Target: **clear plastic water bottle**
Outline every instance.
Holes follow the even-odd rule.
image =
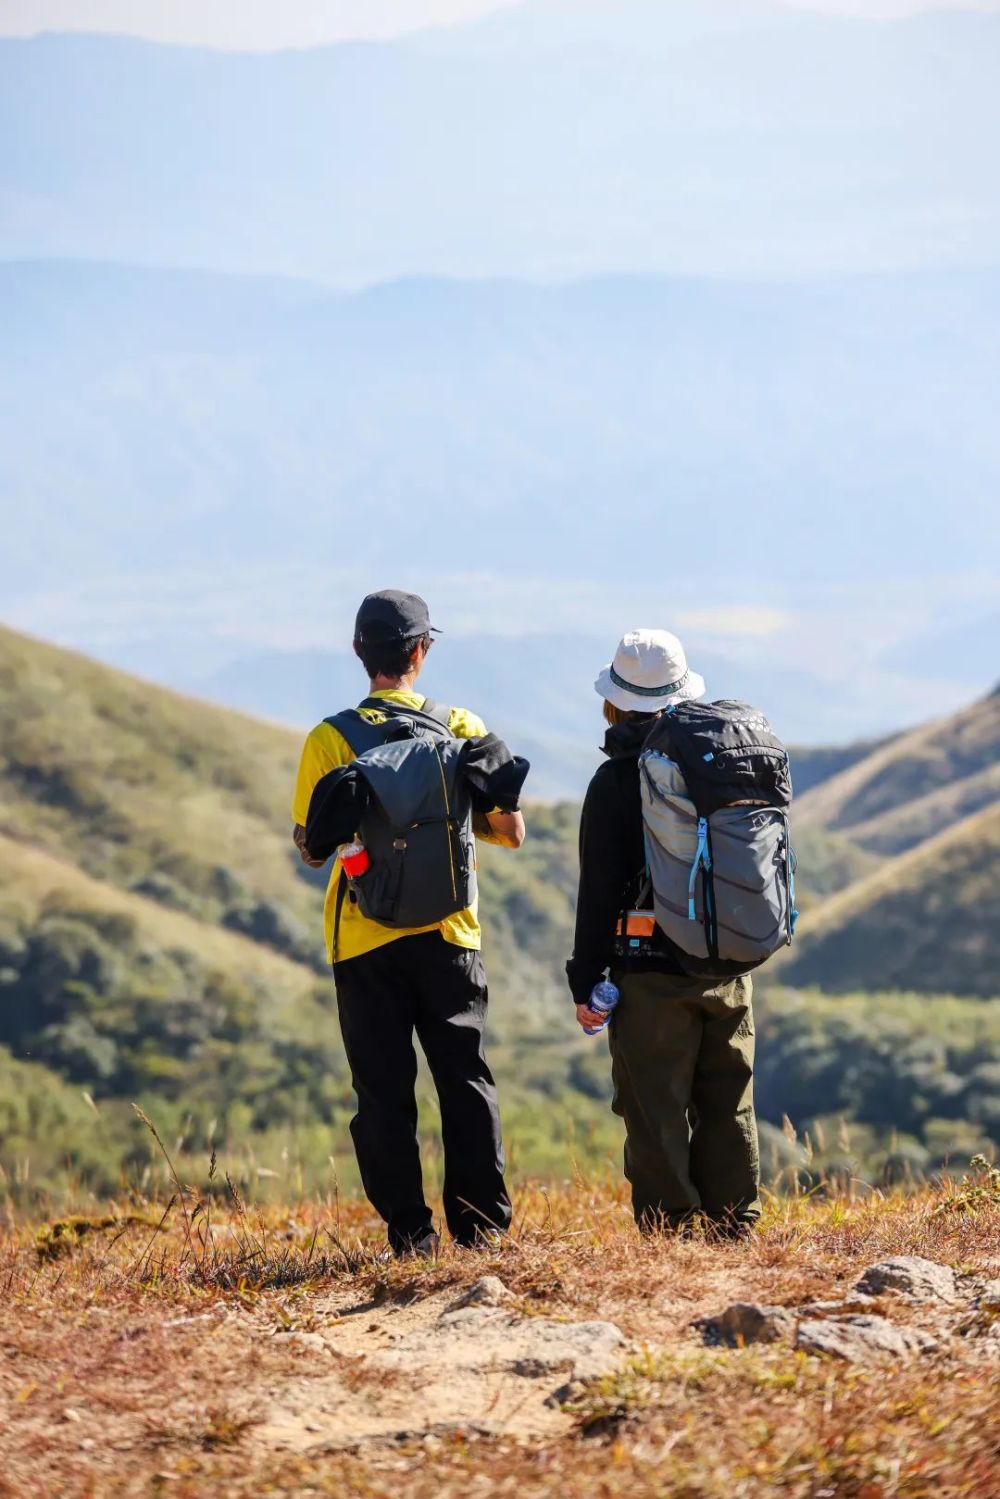
[[[605,1018],[600,1026],[585,1028],[585,1035],[595,1035],[604,1031],[608,1026],[612,1012],[619,1002],[620,998],[620,992],[617,986],[609,980],[605,979],[600,981],[593,989],[588,1002],[588,1007],[593,1011],[603,1014]]]

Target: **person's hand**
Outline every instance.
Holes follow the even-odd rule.
[[[582,1029],[586,1030],[604,1026],[607,1017],[604,1013],[592,1010],[585,1004],[577,1004],[576,1009],[576,1018]]]
[[[293,831],[293,841],[299,853],[301,861],[310,868],[317,869],[322,868],[327,860],[313,858],[309,853],[305,845],[305,828],[299,824],[295,824]]]

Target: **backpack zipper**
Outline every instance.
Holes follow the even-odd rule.
[[[788,911],[786,924],[787,928],[787,946],[792,944],[798,917],[798,912],[795,906],[795,876],[797,861],[790,842],[787,819],[784,848],[785,856],[785,870]]]
[[[709,755],[705,755],[701,757],[705,762],[717,762],[727,756],[738,755],[744,758],[755,756],[766,756],[774,758],[786,758],[786,752],[773,747],[757,746],[749,746],[747,747],[728,747]]]
[[[444,767],[436,742],[430,740],[439,766],[446,817],[446,832],[448,848],[450,874],[453,896],[453,901],[457,902],[457,884],[452,841],[452,834],[453,820]]]

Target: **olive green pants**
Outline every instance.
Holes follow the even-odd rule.
[[[759,1154],[753,1100],[754,1030],[749,976],[704,987],[708,981],[650,972],[621,977],[621,999],[609,1026],[614,1088],[613,1110],[626,1122],[625,1175],[631,1184],[635,1217],[641,1228],[678,1227],[700,1213],[724,1230],[738,1231],[759,1217]]]

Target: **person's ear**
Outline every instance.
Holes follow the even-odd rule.
[[[352,642],[352,648],[355,655],[360,659],[360,654],[359,643],[355,638]]]

